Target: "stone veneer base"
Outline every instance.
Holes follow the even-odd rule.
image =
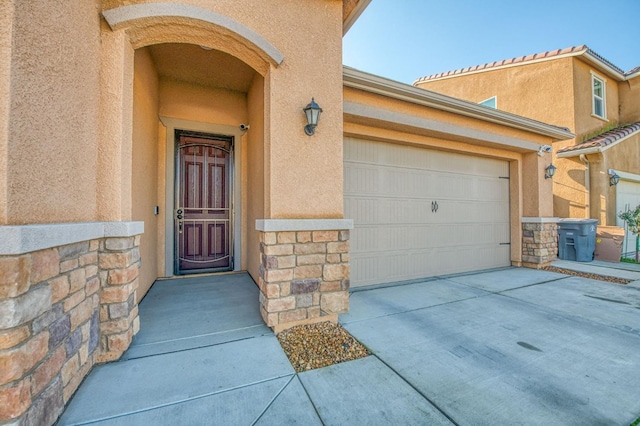
[[[130,344],[133,336],[139,329],[138,309],[136,299],[140,256],[138,248],[143,227],[141,222],[50,224],[0,227],[0,237],[8,236],[0,246],[0,372],[0,424],[53,424],[62,412],[66,404],[95,363],[118,359]]]
[[[538,269],[544,268],[557,259],[558,245],[558,239],[557,226],[558,218],[539,218],[522,218],[522,261],[520,266]]]
[[[348,311],[349,301],[349,230],[353,225],[353,221],[341,219],[297,219],[295,220],[260,220],[256,222],[256,228],[260,233],[260,242],[261,264],[259,270],[260,307],[262,316],[266,324],[277,333],[291,326],[328,320],[337,322],[337,315]]]

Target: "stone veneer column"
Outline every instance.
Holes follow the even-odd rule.
[[[349,300],[349,231],[352,227],[352,220],[264,220],[257,222],[257,228],[260,232],[260,246],[261,260],[259,281],[261,314],[266,324],[277,332],[295,325],[329,320],[337,323],[338,314],[348,312]]]
[[[558,218],[523,217],[522,220],[522,266],[539,269],[547,266],[552,262],[557,259],[558,245],[558,239],[557,226]]]
[[[111,361],[119,358],[129,346],[133,337],[139,330],[140,325],[136,300],[136,292],[138,285],[138,272],[140,264],[140,255],[139,251],[140,235],[134,237],[118,238],[107,238],[100,242],[99,260],[101,288],[100,303],[100,316],[101,352],[97,362]]]
[[[138,222],[0,226],[0,424],[50,425],[54,423],[75,391],[96,362],[117,358],[126,350],[133,334],[137,329],[137,306],[135,299],[139,259],[137,245],[144,226]]]

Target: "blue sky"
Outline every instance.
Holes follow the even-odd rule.
[[[343,46],[343,63],[348,66],[409,84],[422,76],[519,56],[585,44],[612,63],[625,71],[640,65],[640,0],[415,0],[372,0],[371,3],[345,36]]]

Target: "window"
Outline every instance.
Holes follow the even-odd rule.
[[[490,98],[480,102],[477,104],[484,106],[496,109],[497,107],[497,98],[498,97],[494,96]]]
[[[593,73],[591,74],[592,80],[592,114],[597,117],[604,119],[606,119],[606,85],[605,87],[606,80],[597,76]]]

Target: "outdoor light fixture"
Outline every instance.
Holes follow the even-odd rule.
[[[613,169],[609,169],[608,174],[610,175],[609,184],[610,186],[614,186],[618,184],[620,179],[620,177]]]
[[[552,164],[551,164],[545,168],[545,179],[549,179],[553,177],[555,173],[556,169],[556,167]]]
[[[316,104],[313,97],[311,101],[303,110],[307,119],[307,124],[304,129],[306,134],[310,136],[314,134],[316,126],[317,126],[322,109],[317,103]]]

